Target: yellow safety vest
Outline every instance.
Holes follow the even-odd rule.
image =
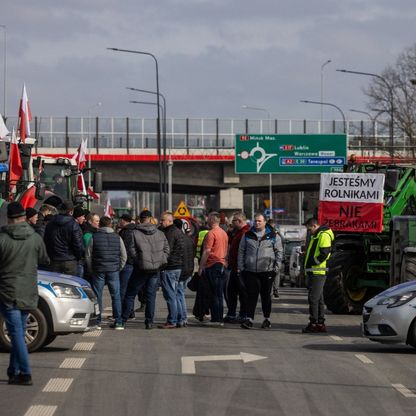
[[[325,260],[318,264],[313,264],[307,268],[306,267],[307,262],[308,264],[309,256],[313,254],[310,252],[313,246],[315,245],[315,249],[313,255],[314,259],[318,257],[320,253],[320,248],[327,248],[332,246],[332,242],[334,238],[334,235],[331,229],[326,229],[316,234],[311,236],[307,251],[305,258],[305,271],[311,273],[315,275],[325,275],[328,270],[327,265],[327,261],[330,257],[332,253],[329,253]]]
[[[201,254],[203,242],[207,233],[210,231],[208,230],[203,230],[198,233],[198,237],[196,249],[196,256],[199,260],[201,256]]]

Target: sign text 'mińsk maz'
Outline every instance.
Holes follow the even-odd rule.
[[[381,232],[383,224],[384,180],[384,174],[360,173],[323,173],[321,177],[320,191],[319,218],[320,224],[326,224],[335,231],[368,232]]]

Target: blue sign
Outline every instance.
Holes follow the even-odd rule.
[[[9,170],[9,164],[7,163],[0,163],[0,173],[4,172],[8,172]]]
[[[290,157],[286,158],[281,156],[279,160],[280,166],[324,166],[328,167],[337,166],[344,166],[346,163],[346,158],[338,156],[339,157]]]

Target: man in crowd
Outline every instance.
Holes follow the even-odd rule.
[[[124,267],[120,273],[120,292],[121,304],[123,305],[125,296],[129,281],[133,272],[133,268],[134,260],[131,254],[132,250],[133,240],[133,233],[136,227],[136,223],[132,222],[132,217],[128,214],[123,214],[120,218],[119,225],[120,229],[119,234],[123,241],[126,248],[127,254],[127,259],[126,263]]]
[[[76,275],[78,263],[81,259],[83,255],[82,232],[80,227],[73,217],[73,206],[71,201],[65,201],[58,208],[59,214],[53,217],[46,226],[44,238],[48,254],[51,260],[50,266],[50,270],[56,272],[71,275]]]
[[[92,286],[97,298],[100,310],[100,313],[97,319],[97,326],[99,329],[102,318],[103,305],[102,298],[104,286],[107,284],[112,300],[112,311],[115,322],[109,327],[119,330],[123,330],[124,326],[121,316],[120,285],[119,271],[123,269],[127,259],[126,250],[123,241],[120,236],[116,234],[111,226],[111,218],[104,216],[100,220],[98,231],[92,235],[86,251],[86,263],[92,275]]]
[[[334,239],[334,235],[331,229],[324,225],[321,226],[316,218],[311,218],[305,224],[310,237],[305,257],[304,268],[308,278],[308,295],[309,311],[310,315],[309,320],[309,324],[301,331],[305,333],[326,333],[327,329],[325,323],[325,307],[323,295],[323,289],[325,284],[327,273],[327,261],[331,254],[332,243]]]
[[[139,216],[140,223],[136,226],[132,234],[132,242],[128,246],[128,255],[133,261],[134,270],[128,284],[123,306],[123,312],[122,317],[124,323],[129,318],[133,311],[135,298],[139,290],[146,285],[146,294],[147,300],[145,310],[145,328],[149,330],[153,327],[156,299],[156,292],[159,284],[160,270],[167,265],[169,253],[169,245],[164,233],[159,230],[156,225],[151,223],[152,213],[147,210],[141,212]]]
[[[228,237],[226,233],[220,226],[220,214],[216,212],[211,212],[208,216],[208,225],[210,229],[204,240],[203,251],[199,267],[199,275],[203,273],[209,283],[211,294],[210,302],[211,318],[211,324],[216,325],[223,325],[223,296],[227,249],[228,249]]]
[[[37,272],[38,263],[48,264],[49,260],[43,240],[26,221],[26,213],[21,204],[17,202],[11,202],[7,208],[8,225],[4,226],[0,235],[0,313],[5,321],[12,345],[9,365],[7,371],[9,384],[22,385],[32,385],[32,374],[27,347],[25,341],[26,323],[29,311],[36,309],[38,305]]]
[[[73,216],[76,221],[80,226],[81,228],[85,221],[85,209],[84,209],[79,205],[75,207],[73,211]]]
[[[28,223],[30,225],[35,228],[38,220],[38,211],[35,209],[30,207],[26,209],[26,220]]]
[[[47,224],[53,217],[53,216],[57,214],[57,210],[54,206],[47,204],[43,204],[39,209],[37,222],[35,226],[35,231],[43,238],[44,238],[45,230]]]
[[[241,324],[242,328],[248,329],[252,328],[259,293],[261,298],[261,302],[264,319],[261,328],[271,328],[270,318],[272,301],[271,298],[271,292],[274,279],[281,266],[283,254],[282,242],[279,235],[275,233],[271,226],[267,224],[264,215],[259,213],[255,215],[254,226],[242,238],[239,246],[238,255],[238,273],[241,273],[245,287],[247,291],[247,320]]]
[[[88,246],[89,242],[92,237],[93,234],[98,231],[100,218],[98,214],[94,213],[89,213],[86,219],[86,223],[85,230],[83,236],[83,245],[85,248]]]
[[[247,295],[244,285],[238,272],[238,251],[240,242],[245,233],[249,231],[250,227],[247,223],[246,215],[242,212],[233,213],[232,222],[233,229],[229,236],[228,268],[230,271],[228,282],[226,282],[225,295],[228,310],[223,322],[230,323],[240,323],[247,318],[241,315],[241,312],[246,311]],[[240,316],[237,318],[237,303],[238,297],[240,300]]]
[[[174,218],[172,212],[164,212],[161,217],[161,226],[169,245],[170,249],[167,266],[161,273],[161,284],[164,297],[167,303],[168,311],[167,321],[158,327],[164,329],[172,329],[176,328],[177,320],[177,293],[179,280],[183,266],[184,234],[173,224]]]
[[[177,318],[177,322],[176,326],[179,328],[186,327],[188,323],[187,318],[187,309],[185,295],[187,281],[191,278],[194,270],[195,248],[193,239],[189,236],[190,228],[184,226],[185,223],[180,219],[175,219],[174,222],[175,226],[184,233],[183,267],[181,273],[178,285],[177,296],[177,307],[178,311]]]

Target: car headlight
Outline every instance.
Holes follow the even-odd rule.
[[[416,297],[416,291],[414,292],[407,292],[403,294],[389,297],[388,298],[384,298],[378,301],[377,305],[386,305],[388,309],[389,308],[392,308],[400,306],[407,303],[408,302]]]
[[[80,299],[82,296],[76,286],[69,285],[60,283],[54,283],[51,285],[57,297],[64,298]]]

